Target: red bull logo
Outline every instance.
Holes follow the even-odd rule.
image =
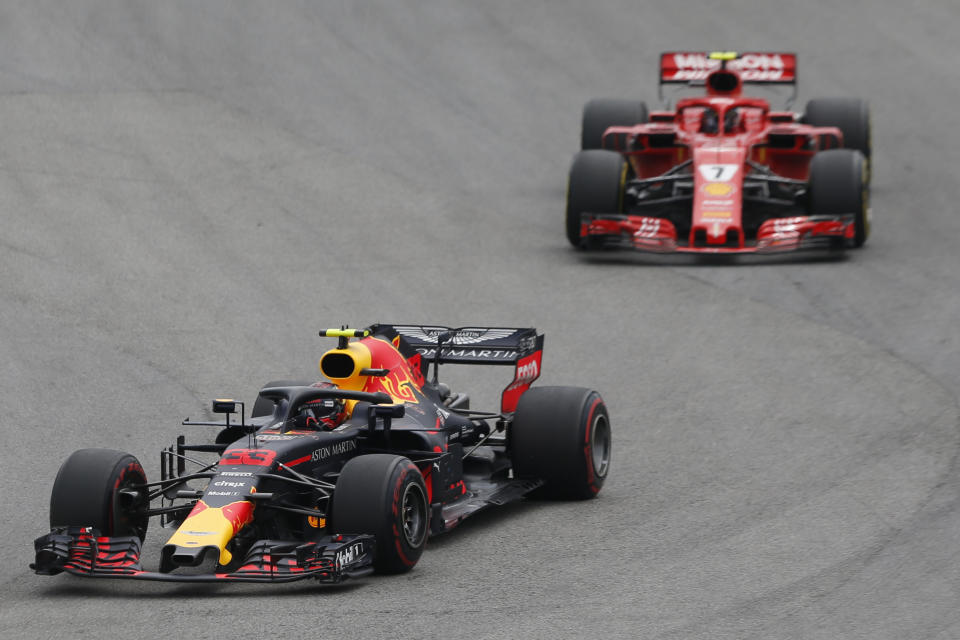
[[[253,521],[253,504],[247,501],[238,501],[220,508],[223,516],[231,525],[233,529],[233,535],[235,535],[245,526]]]
[[[253,521],[254,504],[245,500],[237,501],[221,507],[209,507],[202,499],[194,507],[188,516],[168,541],[167,545],[191,548],[215,546],[220,550],[219,563],[223,565],[228,564],[233,557],[226,549],[226,545],[241,529]]]
[[[411,374],[411,365],[396,349],[393,344],[376,338],[372,338],[362,341],[371,354],[371,363],[373,367],[389,369],[388,375],[368,378],[364,390],[371,392],[381,391],[387,393],[398,403],[406,402],[415,404],[419,403],[415,390],[419,388]]]
[[[408,373],[402,369],[392,370],[388,376],[371,379],[371,383],[368,390],[373,391],[383,391],[390,395],[395,401],[400,402],[419,403],[413,389],[414,384]]]

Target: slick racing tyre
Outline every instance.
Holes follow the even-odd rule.
[[[586,247],[580,236],[581,213],[622,213],[623,190],[626,178],[627,164],[621,155],[615,152],[597,149],[577,152],[570,170],[567,197],[566,220],[566,233],[570,244],[577,248]]]
[[[810,215],[832,215],[854,213],[854,232],[853,247],[859,247],[864,244],[870,233],[869,206],[869,194],[866,182],[866,163],[862,154],[858,151],[850,149],[836,149],[817,153],[811,161],[808,191],[808,210]]]
[[[333,495],[331,515],[332,530],[341,534],[371,534],[375,536],[376,546],[375,570],[380,573],[400,573],[408,571],[416,564],[424,549],[429,531],[429,512],[425,482],[419,470],[408,458],[387,454],[367,454],[351,459],[343,467]]]
[[[511,434],[512,461],[515,475],[521,478],[540,478],[546,482],[537,495],[555,499],[586,499],[595,497],[603,485],[610,468],[612,448],[611,428],[605,403],[597,391],[576,387],[539,387],[528,390],[521,397],[514,416]]]
[[[142,466],[134,456],[123,452],[105,449],[83,449],[75,452],[63,463],[54,482],[50,505],[50,527],[71,526],[91,526],[106,536],[137,536],[143,541],[147,531],[148,517],[142,513],[147,506],[147,494],[145,489],[135,490],[136,486],[145,484],[147,480]]]
[[[844,136],[844,148],[858,150],[865,156],[867,172],[866,181],[870,181],[869,171],[872,157],[871,122],[868,103],[864,100],[851,98],[821,98],[808,101],[803,117],[803,122],[814,126],[839,128]]]
[[[603,148],[602,141],[604,132],[611,126],[632,126],[646,123],[648,119],[648,110],[645,102],[619,99],[594,99],[587,103],[583,109],[581,132],[581,150]]]
[[[250,417],[253,418],[272,415],[275,404],[273,400],[258,396],[253,407],[252,412]],[[276,387],[307,386],[312,385],[314,381],[277,380],[269,382],[261,388],[264,389]]]

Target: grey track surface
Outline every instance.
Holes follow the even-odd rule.
[[[960,214],[960,111],[956,68],[960,11],[955,2],[752,2],[704,3],[403,1],[359,2],[0,2],[0,464],[4,486],[0,496],[0,637],[223,638],[242,635],[371,637],[916,638],[960,638],[960,481],[957,467],[960,378]],[[614,422],[616,447],[611,478],[598,500],[579,504],[524,503],[476,518],[451,535],[433,540],[413,573],[339,588],[312,585],[204,587],[37,577],[28,570],[33,538],[46,530],[49,489],[60,462],[76,447],[105,446],[131,451],[157,476],[159,450],[181,432],[180,418],[204,416],[210,398],[228,394],[249,400],[269,378],[311,376],[327,343],[314,336],[321,327],[379,321],[536,326],[547,334],[544,383],[592,386],[604,393]],[[737,265],[582,256],[568,248],[561,229],[566,172],[578,140],[580,105],[600,95],[654,99],[657,53],[676,48],[787,49],[800,53],[801,98],[850,94],[871,100],[875,122],[874,236],[844,261],[786,260]],[[488,407],[500,380],[452,370],[449,380],[487,392]],[[156,529],[147,539],[153,554],[164,540]]]

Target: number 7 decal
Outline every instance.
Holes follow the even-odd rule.
[[[706,164],[699,167],[702,177],[708,181],[727,182],[733,179],[739,168],[737,164]]]

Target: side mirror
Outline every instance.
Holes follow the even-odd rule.
[[[227,414],[237,413],[237,404],[243,404],[231,399],[215,399],[212,403],[212,410],[214,413]]]
[[[231,427],[230,422],[230,415],[240,412],[240,425],[245,425],[244,403],[229,399],[215,399],[212,403],[212,411],[215,413],[225,414],[225,428],[229,429]]]

